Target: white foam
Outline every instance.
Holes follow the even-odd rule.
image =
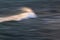
[[[34,18],[38,17],[37,16],[33,11],[31,8],[23,7],[21,9],[22,11],[23,12],[17,15],[10,16],[6,17],[2,17],[0,18],[0,22],[9,21],[13,20],[18,21],[25,19]]]

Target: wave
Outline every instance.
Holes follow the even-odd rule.
[[[0,22],[9,21],[13,20],[18,21],[25,19],[34,18],[38,17],[37,16],[31,8],[27,7],[22,7],[20,8],[21,12],[22,13],[15,15],[5,17],[1,17],[0,20]],[[18,8],[18,10],[19,10],[19,9]]]

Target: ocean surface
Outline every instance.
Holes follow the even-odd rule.
[[[9,16],[10,15],[14,15],[19,13],[19,10],[18,9],[23,6],[26,6],[32,8],[37,15],[38,17],[34,19],[28,19],[20,21],[12,21],[4,22],[0,23],[0,40],[60,40],[60,0],[49,0],[51,1],[47,0],[34,0],[36,1],[32,0],[25,0],[27,1],[23,0],[0,0],[0,17]]]

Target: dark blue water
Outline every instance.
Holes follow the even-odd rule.
[[[38,18],[33,19],[29,19],[20,21],[12,21],[0,23],[0,40],[60,40],[60,1],[58,0],[49,0],[51,1],[45,0],[40,1],[42,0],[33,1],[35,0],[31,1],[33,0],[29,1],[31,0],[24,1],[20,0],[0,0],[0,16],[5,16],[14,15],[18,13],[20,11],[16,10],[20,8],[19,7],[23,6],[27,6],[32,8],[35,12],[37,14]]]

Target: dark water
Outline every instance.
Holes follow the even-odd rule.
[[[38,18],[25,20],[20,21],[16,22],[18,21],[12,21],[0,23],[0,40],[60,40],[60,1],[58,0],[52,0],[48,1],[48,0],[43,1],[45,0],[41,1],[42,0],[38,1],[40,0],[34,1],[24,1],[16,0],[18,1],[14,0],[0,0],[0,16],[4,16],[13,15],[18,13],[18,10],[16,10],[20,8],[19,7],[23,6],[27,6],[32,8],[36,13],[38,16]]]

